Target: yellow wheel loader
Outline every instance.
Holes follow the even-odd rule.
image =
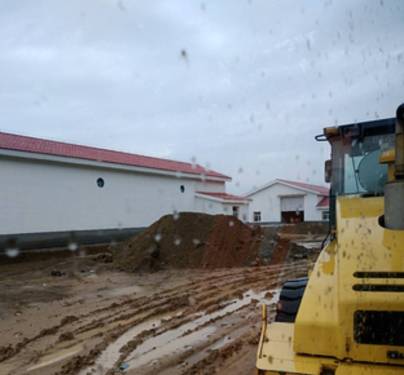
[[[289,281],[284,284],[281,290],[274,323],[269,324],[267,320],[266,307],[263,305],[263,325],[258,349],[256,365],[258,374],[351,375],[391,375],[404,374],[404,103],[397,110],[395,118],[328,128],[315,139],[331,142],[331,160],[326,162],[326,181],[331,183],[330,196],[330,234],[309,277]]]

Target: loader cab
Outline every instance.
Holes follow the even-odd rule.
[[[265,320],[266,312],[263,308],[263,325],[257,357],[257,367],[262,374],[337,375],[359,374],[390,375],[404,374],[404,302],[402,293],[404,286],[402,282],[403,268],[402,245],[404,241],[403,209],[404,183],[404,104],[397,111],[397,119],[388,119],[324,129],[324,134],[315,138],[331,143],[331,160],[326,163],[326,176],[331,184],[330,203],[331,236],[323,248],[307,279],[290,280],[284,284],[281,290],[274,322],[268,325]]]
[[[380,162],[381,153],[394,147],[395,133],[395,118],[380,120],[340,126],[341,127],[325,128],[322,136],[316,137],[317,140],[322,141],[327,140],[331,146],[331,160],[326,162],[326,181],[331,183],[330,196],[330,229],[335,232],[336,224],[336,200],[339,196],[354,195],[358,195],[363,198],[378,196],[384,196],[384,186],[387,181],[388,167]]]

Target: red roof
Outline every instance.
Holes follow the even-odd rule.
[[[207,170],[200,165],[146,156],[93,147],[72,144],[13,134],[0,132],[0,149],[4,149],[18,151],[58,156],[90,160],[100,162],[112,163],[161,170],[177,172],[198,175],[203,175],[225,179],[231,178],[215,171]]]
[[[224,200],[235,201],[245,202],[249,200],[243,197],[230,194],[226,193],[216,192],[206,192],[198,191],[195,193],[208,196]]]
[[[326,196],[322,198],[317,205],[317,207],[322,208],[328,208],[329,206],[329,198],[330,197]]]
[[[277,181],[283,182],[287,184],[295,186],[297,188],[314,191],[318,193],[319,195],[328,196],[329,194],[329,190],[328,188],[323,186],[310,184],[294,181],[287,180],[281,179],[277,179]]]

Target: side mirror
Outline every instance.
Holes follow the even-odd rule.
[[[331,182],[332,174],[332,165],[331,160],[326,160],[325,163],[324,167],[325,181],[326,183],[330,183]]]

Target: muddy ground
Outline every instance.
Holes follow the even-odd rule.
[[[45,260],[0,266],[1,279],[0,284],[0,374],[111,374],[124,372],[128,374],[214,374],[220,370],[221,374],[253,374],[255,354],[260,325],[260,303],[264,302],[273,307],[280,281],[304,274],[307,267],[307,260],[282,265],[206,270],[167,270],[154,273],[132,274],[116,271],[111,264],[103,264],[91,257],[84,256],[66,259]],[[62,275],[58,275],[58,270],[63,270]]]
[[[149,257],[148,246],[155,243],[155,233],[150,230],[138,239],[125,242],[122,254],[111,248],[82,249],[66,254],[62,252],[36,255],[22,254],[16,259],[0,262],[0,374],[29,374],[33,375],[62,374],[186,374],[254,374],[255,355],[260,331],[260,310],[262,302],[269,305],[272,319],[281,284],[288,279],[305,275],[316,256],[322,233],[312,234],[293,226],[255,230],[225,217],[218,217],[208,222],[206,236],[188,231],[186,225],[182,235],[183,246],[171,245],[178,235],[180,220],[167,235],[160,224],[154,226],[163,237],[159,238],[159,267],[132,267],[133,263],[143,265],[143,257]],[[203,240],[203,247],[183,245],[193,240],[196,235]],[[131,272],[123,272],[125,258]],[[165,219],[166,227],[173,226],[172,219]],[[191,268],[197,259],[201,260],[197,268]],[[171,252],[176,252],[172,259],[167,256]]]

